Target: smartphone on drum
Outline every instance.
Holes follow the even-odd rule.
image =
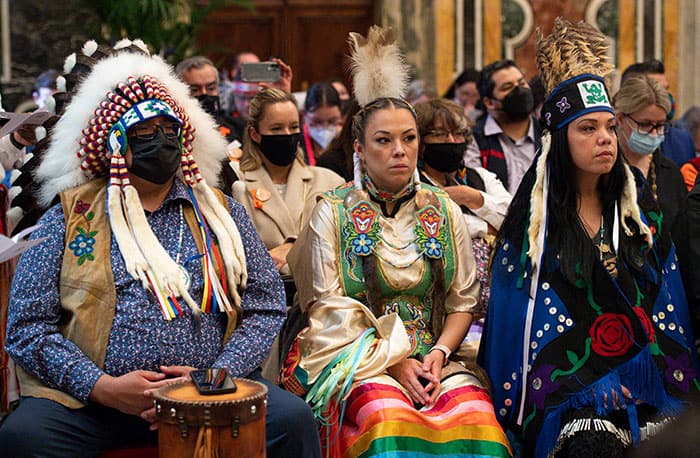
[[[240,67],[242,81],[249,82],[266,82],[270,83],[279,81],[281,77],[280,67],[278,63],[270,61],[265,62],[247,63],[241,64],[241,69]]]
[[[190,376],[199,393],[203,395],[212,395],[236,392],[237,388],[236,384],[232,377],[228,374],[226,370],[222,368],[209,368],[211,369],[197,370],[190,372]]]

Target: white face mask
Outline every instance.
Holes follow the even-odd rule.
[[[337,130],[335,126],[330,126],[326,127],[320,126],[313,126],[309,125],[308,128],[309,133],[312,139],[317,143],[318,143],[324,150],[337,135]]]

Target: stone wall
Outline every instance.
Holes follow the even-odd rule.
[[[77,0],[65,0],[53,2],[42,0],[28,0],[16,1],[12,0],[8,3],[10,8],[11,56],[11,81],[2,83],[3,107],[9,111],[22,101],[30,99],[36,77],[43,71],[52,68],[62,72],[63,62],[66,56],[80,47],[88,38],[97,38],[97,19],[85,1]]]

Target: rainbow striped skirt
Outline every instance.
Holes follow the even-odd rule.
[[[342,423],[339,429],[322,432],[328,456],[341,457],[409,457],[414,458],[442,456],[455,457],[508,457],[512,456],[505,434],[497,421],[489,395],[476,378],[469,374],[459,373],[444,379],[441,385],[441,392],[434,405],[417,409],[398,382],[386,375],[376,376],[358,383],[347,398]]]

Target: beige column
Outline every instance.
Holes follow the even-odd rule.
[[[434,52],[435,62],[435,84],[439,95],[443,94],[451,84],[455,74],[455,70],[460,73],[462,69],[455,69],[455,55],[456,51],[455,34],[455,4],[454,0],[435,0],[435,48]]]
[[[678,60],[678,84],[671,86],[678,103],[676,117],[681,116],[689,108],[694,105],[700,105],[700,78],[698,74],[700,70],[700,25],[698,21],[700,17],[700,1],[694,0],[678,0],[679,34],[678,46],[680,58]]]
[[[377,6],[381,23],[385,26],[391,26],[396,32],[401,48],[405,55],[408,62],[414,69],[413,77],[430,81],[435,85],[438,94],[442,94],[451,83],[455,73],[455,0],[381,0]]]

